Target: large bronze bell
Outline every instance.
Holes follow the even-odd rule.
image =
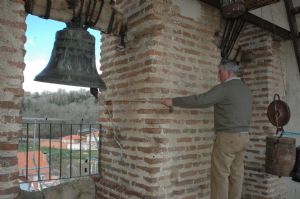
[[[49,63],[48,64],[45,69],[36,76],[34,80],[36,81],[60,84],[94,88],[99,88],[101,91],[106,90],[106,86],[104,82],[97,73],[95,61],[95,38],[86,30],[82,28],[79,24],[73,23],[69,23],[66,28],[57,32],[56,34],[56,38]]]

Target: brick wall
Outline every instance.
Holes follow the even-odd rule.
[[[23,94],[22,84],[23,80],[23,71],[25,66],[24,61],[24,54],[25,32],[26,28],[25,21],[25,15],[23,1],[16,1],[2,0],[0,4],[0,68],[1,72],[0,77],[0,198],[4,199],[7,198],[15,198],[18,194],[19,191],[17,177],[18,179],[18,173],[16,153],[18,144],[18,138],[21,130],[20,104]]]
[[[103,35],[101,54],[101,62],[102,76],[109,88],[104,94],[107,104],[101,115],[101,122],[109,131],[103,136],[102,161],[102,172],[103,178],[98,185],[98,198],[209,198],[210,190],[209,185],[210,159],[213,131],[213,115],[212,108],[197,110],[180,109],[176,108],[172,114],[163,106],[157,103],[127,102],[134,99],[141,99],[145,100],[193,94],[208,90],[211,86],[217,84],[217,66],[220,52],[212,42],[215,31],[219,28],[220,17],[218,11],[198,1],[190,1],[199,8],[195,18],[181,15],[179,7],[170,1],[162,1],[158,0],[150,1],[132,1],[128,0],[123,6],[124,11],[128,16],[129,31],[128,36],[128,49],[124,52],[115,52],[116,39],[110,36]],[[113,132],[112,127],[118,127],[117,131]],[[115,139],[119,141],[121,149]]]
[[[115,51],[116,39],[104,35],[102,46],[102,57],[101,61],[104,80],[109,84],[109,89],[104,95],[107,100],[113,100],[106,104],[112,114],[111,119],[105,110],[101,121],[109,130],[114,126],[120,128],[114,133],[108,132],[104,140],[104,145],[102,157],[103,165],[103,179],[99,184],[98,195],[105,198],[117,196],[123,198],[139,197],[154,198],[209,198],[209,183],[210,157],[213,132],[213,124],[212,109],[190,110],[177,108],[171,115],[166,109],[158,104],[127,102],[131,99],[147,99],[194,94],[205,91],[217,83],[216,74],[216,65],[219,59],[219,52],[213,43],[213,34],[219,27],[219,15],[217,11],[204,4],[198,2],[200,16],[196,17],[183,16],[181,12],[184,8],[178,7],[175,1],[127,1],[123,8],[128,15],[129,25],[128,48],[125,52],[119,53]],[[245,82],[252,90],[254,97],[254,104],[250,135],[251,140],[246,159],[246,170],[243,194],[243,198],[286,198],[281,179],[265,173],[265,139],[267,135],[274,135],[275,129],[266,118],[266,111],[268,104],[273,100],[273,96],[276,92],[284,99],[283,73],[281,61],[279,56],[281,52],[279,41],[274,41],[271,33],[265,31],[258,27],[248,24],[242,33],[238,42],[247,52],[248,61],[243,62],[242,75]],[[119,140],[122,150],[114,140],[114,136]]]
[[[213,132],[213,108],[192,110],[176,108],[172,114],[158,102],[129,102],[136,99],[146,100],[199,93],[207,90],[217,83],[216,71],[220,53],[213,42],[215,32],[219,29],[220,17],[217,10],[195,0],[191,0],[188,5],[179,0],[125,0],[120,6],[127,15],[129,27],[127,49],[124,53],[115,51],[117,39],[109,35],[103,35],[101,61],[104,79],[108,86],[108,90],[102,94],[106,101],[100,119],[107,131],[103,136],[103,144],[101,156],[103,177],[97,184],[97,198],[209,198],[210,191],[209,186],[210,160]],[[273,99],[274,92],[284,96],[281,62],[279,56],[281,52],[280,43],[272,40],[272,35],[252,25],[247,25],[241,36],[238,44],[247,50],[251,61],[243,63],[243,78],[253,91],[254,97],[254,105],[251,130],[251,142],[246,159],[246,171],[243,195],[247,199],[258,198],[262,199],[285,198],[285,192],[282,188],[282,180],[264,172],[265,150],[265,136],[274,134],[275,130],[268,121],[266,115],[266,108]],[[23,95],[22,82],[23,82],[25,30],[26,30],[23,0],[1,0],[0,8],[0,123],[0,198],[15,198],[19,192],[17,178],[18,172],[16,155],[18,138],[21,131],[20,102]],[[183,12],[185,6],[190,6],[187,12]]]
[[[245,169],[246,167],[243,195],[245,199],[260,198],[267,199],[285,198],[285,195],[282,184],[282,179],[265,173],[265,149],[266,145],[265,140],[266,136],[275,134],[276,128],[272,126],[267,117],[266,112],[268,105],[273,99],[274,94],[278,93],[283,100],[285,99],[284,90],[283,69],[280,67],[284,67],[281,62],[280,57],[281,50],[279,41],[274,41],[271,33],[265,31],[258,27],[248,24],[240,36],[239,43],[246,52],[247,61],[243,63],[242,76],[246,83],[252,91],[254,97],[250,136],[251,142],[247,152]]]

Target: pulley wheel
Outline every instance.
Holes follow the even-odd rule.
[[[278,94],[276,94],[275,93],[273,102],[270,103],[267,110],[267,115],[269,120],[273,125],[277,127],[277,129],[282,129],[282,127],[288,123],[290,119],[290,110],[287,104],[283,101],[281,101]],[[276,98],[277,96],[277,100]]]

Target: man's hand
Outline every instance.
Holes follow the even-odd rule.
[[[161,103],[162,104],[168,107],[172,107],[173,106],[173,102],[171,98],[166,98],[162,100]]]

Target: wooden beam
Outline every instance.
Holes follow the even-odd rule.
[[[221,7],[220,0],[199,0],[206,3],[212,6],[220,9]]]
[[[295,53],[298,65],[299,72],[300,74],[300,41],[299,34],[297,26],[297,22],[295,17],[296,16],[292,14],[293,4],[292,0],[284,0],[286,10],[289,24],[291,31],[291,37],[293,42],[294,50],[295,48]]]
[[[63,22],[70,22],[73,17],[73,5],[74,7],[76,17],[81,13],[80,21],[84,22],[88,20],[95,24],[91,28],[98,30],[105,33],[111,33],[115,35],[120,35],[122,29],[125,24],[125,20],[122,13],[118,11],[110,4],[111,0],[103,0],[83,1],[83,5],[81,5],[81,1],[59,0],[52,1],[44,0],[25,0],[25,9],[27,13],[43,18],[47,18]]]
[[[247,10],[251,10],[255,9],[268,5],[279,2],[281,0],[245,0],[244,3],[245,1],[245,6]],[[220,2],[221,0],[199,0],[201,1],[209,4],[215,7],[221,8],[219,7],[221,7],[221,3]]]
[[[281,0],[245,0],[245,5],[248,10],[252,10],[265,6],[275,3],[279,2]]]
[[[291,13],[295,15],[295,14],[299,14],[300,12],[300,6],[298,7],[292,8]]]
[[[261,27],[264,29],[269,31],[279,36],[283,39],[291,39],[290,31],[287,30],[277,25],[263,19],[262,18],[248,12],[245,15],[245,20],[250,23]],[[219,0],[199,0],[206,3],[216,8],[220,9],[220,5]]]
[[[291,39],[291,35],[290,31],[287,30],[268,21],[263,19],[262,18],[248,12],[248,13],[245,14],[245,20],[250,23],[254,24],[262,28],[263,29],[267,30],[280,37],[285,40]]]

